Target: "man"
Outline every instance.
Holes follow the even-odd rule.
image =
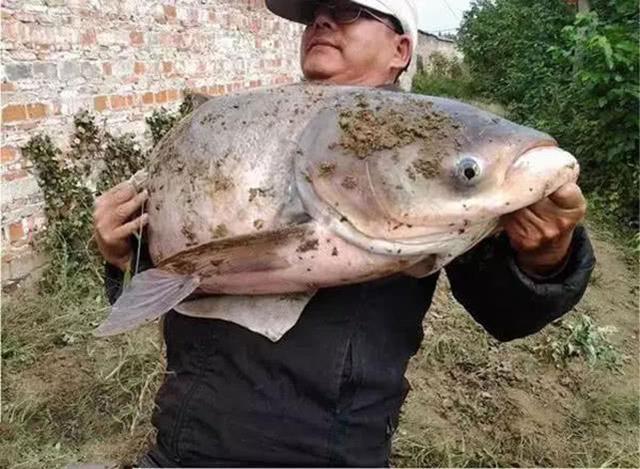
[[[399,275],[376,281],[321,290],[306,307],[296,326],[276,343],[227,321],[188,317],[171,310],[165,317],[163,328],[167,354],[167,376],[157,396],[153,422],[158,431],[157,442],[140,464],[151,466],[286,466],[380,466],[388,464],[391,440],[408,387],[404,375],[409,358],[416,353],[423,337],[422,322],[431,301],[438,274],[420,279]],[[446,268],[453,293],[478,322],[501,341],[529,335],[568,311],[582,296],[595,260],[585,231],[578,224],[585,214],[585,201],[577,185],[568,183],[549,197],[502,220],[505,231],[500,237],[486,241]],[[416,8],[412,0],[366,0],[332,3],[295,0],[267,0],[267,6],[278,15],[307,24],[301,43],[301,67],[307,80],[378,87],[393,85],[410,60],[417,34]],[[109,191],[97,201],[95,215],[96,238],[107,263],[107,286],[112,302],[119,292],[123,272],[132,260],[130,235],[147,222],[145,215],[132,220],[146,198],[146,193],[137,194],[126,182]]]

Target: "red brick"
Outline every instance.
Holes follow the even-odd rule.
[[[18,40],[18,28],[16,22],[9,22],[5,20],[3,21],[2,36],[3,41],[14,42]]]
[[[168,101],[176,101],[178,98],[178,91],[176,90],[168,90],[167,93],[167,97]]]
[[[148,92],[143,94],[142,99],[143,104],[153,104],[154,102],[154,95],[152,92]]]
[[[123,96],[117,95],[113,95],[111,96],[110,97],[110,105],[112,109],[117,110],[126,108],[127,104],[126,102],[126,98]]]
[[[168,74],[172,73],[173,69],[173,63],[171,62],[162,62],[162,65],[163,73]]]
[[[8,105],[2,108],[2,119],[3,123],[11,122],[15,121],[24,120],[27,118],[26,109],[24,105],[19,104],[17,105]]]
[[[130,95],[126,96],[126,102],[128,107],[133,107],[135,103],[135,96],[133,95]]]
[[[160,44],[164,47],[172,47],[174,44],[174,35],[171,33],[166,33],[162,32],[164,33],[160,33]]]
[[[137,31],[133,31],[131,32],[130,33],[130,40],[131,44],[135,46],[138,45],[142,45],[144,42],[144,37],[142,32]]]
[[[24,178],[28,176],[28,172],[26,170],[22,169],[15,169],[17,170],[13,170],[5,172],[2,177],[4,181],[11,181]]]
[[[155,93],[155,102],[158,103],[165,103],[167,100],[167,94],[166,90],[162,90],[162,91]]]
[[[95,109],[97,112],[101,112],[107,109],[108,108],[107,97],[105,96],[96,96],[94,99],[94,105]]]
[[[96,35],[95,30],[91,29],[83,32],[80,36],[80,42],[82,46],[88,46],[92,45],[96,43]]]
[[[4,146],[0,148],[0,162],[3,163],[7,163],[13,161],[18,158],[17,157],[17,153],[14,147],[8,146]]]
[[[163,6],[165,17],[170,20],[177,18],[176,17],[176,10],[175,6],[169,5],[165,5]]]
[[[33,103],[26,106],[28,117],[31,119],[40,119],[46,117],[47,113],[47,106],[42,103]]]
[[[15,85],[13,83],[9,82],[2,82],[0,86],[0,91],[3,92],[11,92],[16,91]]]
[[[112,75],[112,64],[110,63],[103,63],[102,68],[103,66],[103,73],[106,75]]]
[[[9,240],[12,242],[20,240],[24,238],[25,236],[24,229],[22,223],[23,222],[15,222],[17,223],[10,224],[8,229],[9,235]]]
[[[142,62],[135,62],[134,67],[134,73],[137,74],[143,74],[145,71],[145,64]]]

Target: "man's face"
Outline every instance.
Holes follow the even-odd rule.
[[[392,82],[394,78],[391,68],[398,59],[398,45],[402,37],[393,30],[391,22],[386,24],[370,17],[363,13],[358,20],[347,24],[342,24],[334,20],[331,10],[321,6],[316,11],[315,20],[305,28],[301,45],[301,65],[305,78],[312,80],[322,80],[340,84],[358,84],[377,85]],[[348,2],[340,2],[337,7],[348,4]]]

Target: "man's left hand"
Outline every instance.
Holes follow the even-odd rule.
[[[586,212],[586,201],[578,185],[574,183],[567,183],[545,198],[532,205],[502,217],[501,222],[513,248],[516,252],[516,263],[525,273],[543,276],[555,271],[562,267],[569,253],[574,229],[579,222],[583,219]]]

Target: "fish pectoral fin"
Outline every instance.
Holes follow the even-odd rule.
[[[158,318],[170,310],[186,298],[198,288],[201,280],[195,276],[179,275],[159,269],[149,269],[134,276],[129,287],[125,287],[121,295],[113,305],[107,318],[98,328],[93,331],[94,335],[99,337],[110,336],[129,331]]]

